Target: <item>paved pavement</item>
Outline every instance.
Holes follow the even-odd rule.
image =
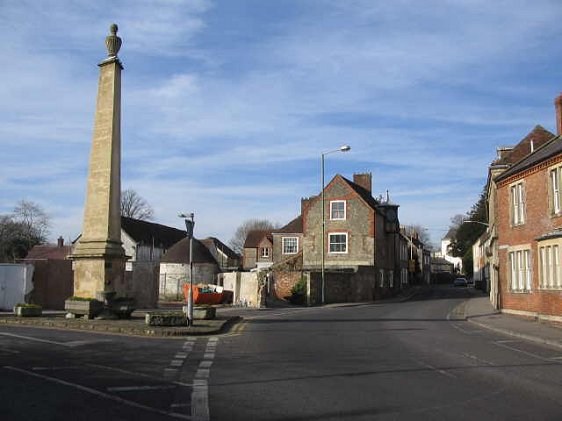
[[[227,308],[219,310],[219,314],[244,316],[244,320],[223,335],[186,337],[182,340],[112,335],[73,330],[41,329],[11,325],[0,325],[0,420],[108,419],[151,420],[155,419],[303,421],[307,420],[440,419],[470,420],[477,419],[562,419],[562,353],[558,348],[505,335],[470,323],[471,316],[487,317],[485,305],[479,313],[472,309],[473,304],[486,304],[481,293],[471,288],[442,287],[420,289],[410,299],[318,307],[271,308],[262,310]]]
[[[562,349],[562,326],[557,326],[546,323],[529,320],[515,316],[502,314],[493,308],[487,296],[483,296],[470,299],[465,303],[461,304],[464,308],[464,313],[467,320],[472,323],[490,330],[531,341],[545,344]]]

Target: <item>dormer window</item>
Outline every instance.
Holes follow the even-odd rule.
[[[337,200],[333,201],[330,201],[330,219],[333,220],[345,220],[346,218],[346,201],[344,200]]]
[[[264,258],[268,258],[269,256],[269,248],[261,248],[261,257]]]

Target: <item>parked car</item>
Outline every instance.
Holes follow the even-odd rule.
[[[453,283],[454,287],[466,287],[468,286],[466,278],[456,278]]]

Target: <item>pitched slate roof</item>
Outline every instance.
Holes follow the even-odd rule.
[[[176,263],[189,264],[189,240],[184,236],[181,240],[172,246],[164,255],[161,260],[161,263]],[[194,238],[193,241],[193,263],[217,263],[216,261],[208,249],[201,241]]]
[[[255,248],[259,246],[259,244],[264,237],[268,238],[271,243],[272,241],[271,231],[267,230],[252,230],[248,232],[244,245],[244,248]]]
[[[41,260],[45,259],[60,260],[65,260],[67,256],[71,254],[72,248],[70,245],[65,246],[63,245],[62,247],[55,244],[50,244],[46,245],[36,245],[29,251],[24,260]]]
[[[504,157],[495,161],[494,164],[499,165],[506,164],[511,165],[516,163],[531,154],[531,141],[533,142],[533,146],[535,151],[542,146],[555,137],[555,135],[538,124],[533,130],[524,137],[510,152],[506,153]]]
[[[496,180],[501,180],[524,170],[532,167],[554,156],[562,153],[562,136],[557,136],[547,143],[543,145],[539,149],[535,149],[535,152],[529,155],[498,176]]]
[[[370,191],[346,178],[342,176],[339,176],[368,204],[372,209],[376,210],[379,203],[372,195]]]
[[[303,230],[302,215],[299,215],[283,227],[274,231],[273,230],[273,234],[278,233],[303,233]]]
[[[205,246],[210,247],[215,247],[222,252],[229,258],[234,259],[238,259],[241,257],[225,244],[218,239],[214,237],[207,237],[207,238],[200,240]]]
[[[186,232],[182,230],[167,226],[147,221],[130,218],[122,216],[121,219],[121,227],[135,242],[146,244],[154,244],[156,246],[167,249],[182,239],[186,237]]]

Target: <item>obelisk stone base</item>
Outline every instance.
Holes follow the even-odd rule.
[[[117,296],[127,296],[127,287],[124,276],[126,256],[117,256],[111,257],[105,256],[103,257],[85,257],[75,258],[74,263],[74,295],[80,297],[91,298],[95,298],[97,292],[106,291],[115,291]]]

